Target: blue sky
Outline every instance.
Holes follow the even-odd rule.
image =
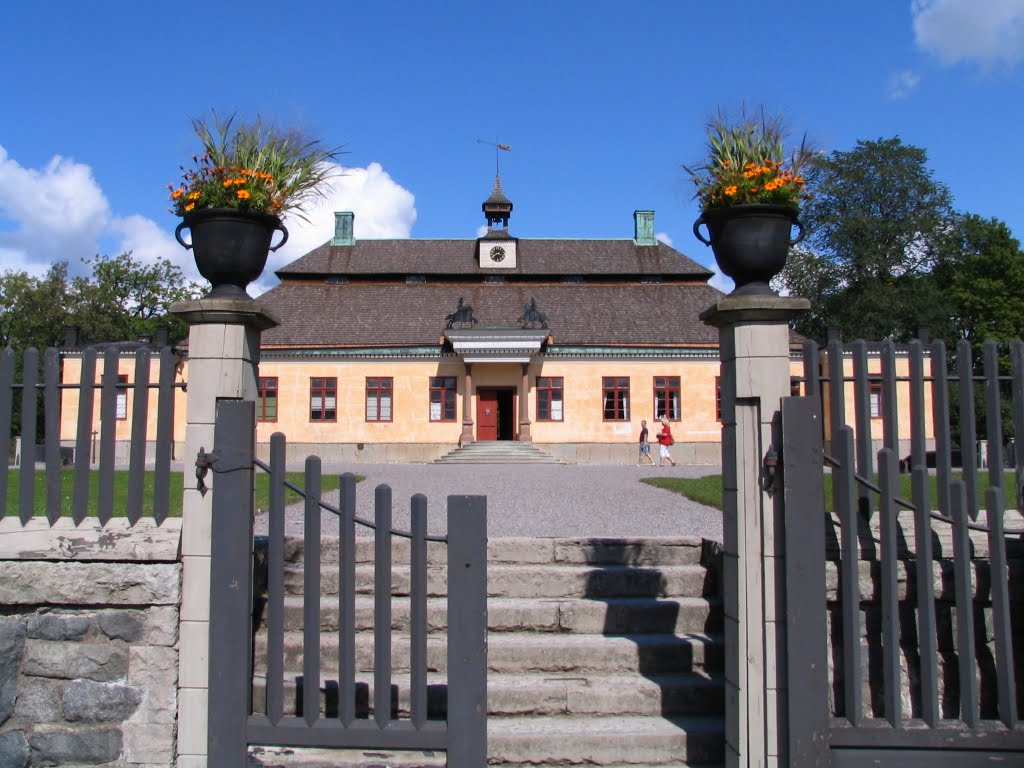
[[[701,159],[704,120],[718,107],[765,106],[825,150],[853,148],[857,140],[896,136],[927,151],[934,177],[950,186],[958,209],[1006,221],[1018,237],[1024,236],[1024,201],[1020,133],[1024,120],[1020,58],[1024,55],[1024,0],[865,0],[843,4],[808,0],[689,2],[325,2],[85,3],[68,1],[6,4],[0,14],[0,268],[42,272],[50,263],[131,249],[143,260],[168,256],[194,276],[192,260],[172,239],[177,219],[167,212],[166,188],[197,147],[189,120],[213,109],[300,126],[329,144],[345,144],[344,175],[308,228],[289,221],[293,241],[269,265],[276,268],[331,236],[334,209],[356,210],[356,237],[476,237],[493,180],[495,151],[476,139],[499,140],[513,147],[501,157],[504,189],[515,205],[510,228],[519,237],[632,237],[632,211],[654,208],[656,231],[683,253],[711,266],[711,253],[690,233],[697,211],[680,165]]]

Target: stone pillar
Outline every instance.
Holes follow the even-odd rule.
[[[188,359],[187,409],[184,458],[185,468],[181,551],[183,576],[180,622],[178,753],[177,768],[207,768],[208,666],[212,497],[197,490],[191,467],[200,448],[212,451],[216,403],[220,398],[256,400],[259,354],[261,331],[274,327],[279,323],[253,299],[201,299],[173,304],[170,311],[190,324]],[[205,480],[207,487],[215,487],[216,473],[209,473]]]
[[[761,488],[762,459],[772,444],[773,419],[780,410],[782,398],[790,395],[789,320],[811,307],[807,299],[775,296],[727,296],[701,314],[702,321],[719,329],[721,366],[721,399],[724,508],[723,589],[726,653],[726,766],[786,766],[788,737],[785,654],[785,580],[781,509],[777,516],[773,498]]]
[[[520,400],[519,440],[525,442],[532,442],[532,438],[530,428],[531,422],[529,418],[529,363],[522,363],[522,378]]]
[[[463,404],[463,427],[459,442],[460,446],[474,442],[474,436],[473,432],[474,422],[472,416],[472,387],[471,364],[465,361],[464,393]]]

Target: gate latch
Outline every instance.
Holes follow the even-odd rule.
[[[779,461],[779,456],[774,446],[770,446],[762,461],[762,469],[761,484],[762,490],[770,496],[774,493],[777,474],[777,469]]]
[[[208,489],[205,483],[205,478],[209,470],[218,473],[226,473],[252,467],[253,458],[250,452],[235,449],[229,450],[215,449],[208,453],[201,447],[197,455],[196,463],[197,490],[204,496]]]

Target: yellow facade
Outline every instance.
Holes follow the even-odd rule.
[[[63,444],[72,445],[78,433],[79,406],[81,401],[81,392],[76,386],[61,390],[60,436]],[[159,382],[159,358],[155,355],[150,358],[150,387],[148,391],[146,439],[153,442],[156,438],[158,389],[154,386]],[[134,389],[130,387],[122,391],[120,409],[126,418],[115,418],[115,439],[120,443],[130,441],[136,393]],[[184,440],[186,417],[186,393],[181,387],[174,387],[174,442],[179,443]],[[62,367],[62,383],[80,384],[82,372],[82,357],[75,355],[64,356]],[[129,384],[134,383],[136,362],[134,354],[126,354],[119,359],[118,374]],[[97,432],[101,429],[101,387],[96,385],[93,396],[92,429]],[[104,356],[97,356],[95,382],[101,382],[104,371]],[[178,365],[174,383],[179,384],[187,380],[184,366]]]
[[[309,447],[347,446],[390,447],[390,460],[427,460],[457,445],[464,431],[466,367],[458,357],[446,356],[439,359],[334,359],[268,356],[260,365],[260,376],[277,378],[277,419],[257,423],[257,443],[266,445],[274,432],[283,432],[291,443]],[[686,455],[682,446],[695,446],[695,460],[716,460],[722,427],[717,417],[717,380],[721,368],[716,358],[704,356],[688,358],[640,359],[569,359],[553,357],[529,365],[528,417],[531,442],[557,453],[557,446],[631,446],[636,442],[643,418],[656,433],[654,386],[655,377],[680,377],[681,420],[671,423],[679,453]],[[473,363],[469,418],[476,438],[479,389],[502,388],[512,391],[516,437],[520,432],[522,367],[512,363]],[[310,381],[314,378],[337,379],[336,421],[323,422],[310,419]],[[368,421],[366,415],[366,379],[383,377],[392,378],[392,421]],[[607,421],[603,418],[603,377],[629,378],[629,420]],[[453,377],[457,387],[455,420],[430,420],[430,378]],[[562,378],[562,420],[537,420],[537,377]],[[79,388],[62,389],[61,438],[65,446],[73,443],[78,427]],[[902,444],[910,437],[909,382],[897,381],[898,427]],[[120,406],[127,418],[116,420],[115,433],[119,445],[130,440],[135,391],[128,387]],[[186,417],[186,394],[175,387],[174,441],[183,443]],[[63,361],[63,381],[77,384],[81,374],[82,357],[68,354]],[[147,441],[156,440],[157,388],[150,387],[147,415]],[[846,422],[855,427],[853,382],[844,385]],[[118,373],[132,383],[135,369],[135,356],[127,353],[120,361]],[[100,387],[94,389],[93,431],[101,431]],[[909,376],[909,359],[899,356],[896,361],[898,379]],[[433,453],[398,452],[399,446],[434,446]],[[882,439],[882,418],[871,418],[872,439]],[[175,383],[188,382],[187,359],[177,369]],[[880,375],[880,359],[872,355],[868,360],[870,376]],[[151,358],[150,382],[157,383],[159,359]],[[825,386],[824,409],[826,436],[829,431],[828,392]],[[790,366],[792,376],[802,376],[803,364],[795,359]],[[931,414],[931,387],[925,387],[925,413]],[[844,361],[845,375],[852,378],[854,365],[848,356]],[[102,381],[103,357],[97,359],[96,382]],[[935,433],[928,418],[926,436],[930,441]],[[385,455],[378,450],[372,461]],[[926,359],[926,377],[931,370]]]
[[[904,355],[895,357],[897,431],[902,453],[909,450],[911,424],[910,391],[910,359]],[[854,374],[854,359],[848,355],[844,355],[843,364],[844,385],[843,389],[845,423],[853,428],[855,436],[857,431]],[[934,425],[932,417],[933,400],[931,384],[926,381],[923,391],[923,399],[925,438],[929,441],[934,440]],[[872,441],[880,444],[884,433],[883,415],[885,402],[879,398],[877,416],[869,416]],[[870,353],[867,357],[867,370],[870,381],[880,382],[882,367],[880,356]],[[826,440],[831,431],[830,397],[828,387],[823,385],[823,412]],[[931,360],[926,356],[923,361],[923,372],[926,379],[931,376]],[[823,375],[828,376],[827,358],[823,358],[822,369]]]

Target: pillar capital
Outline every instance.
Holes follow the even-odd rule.
[[[281,325],[279,318],[254,299],[203,298],[176,302],[171,305],[169,312],[181,318],[190,325],[218,324],[225,325],[243,325],[261,331],[267,330]]]
[[[720,328],[747,322],[770,322],[785,323],[810,309],[810,302],[807,298],[758,295],[750,296],[730,296],[724,297],[701,313],[699,317],[707,325]]]

